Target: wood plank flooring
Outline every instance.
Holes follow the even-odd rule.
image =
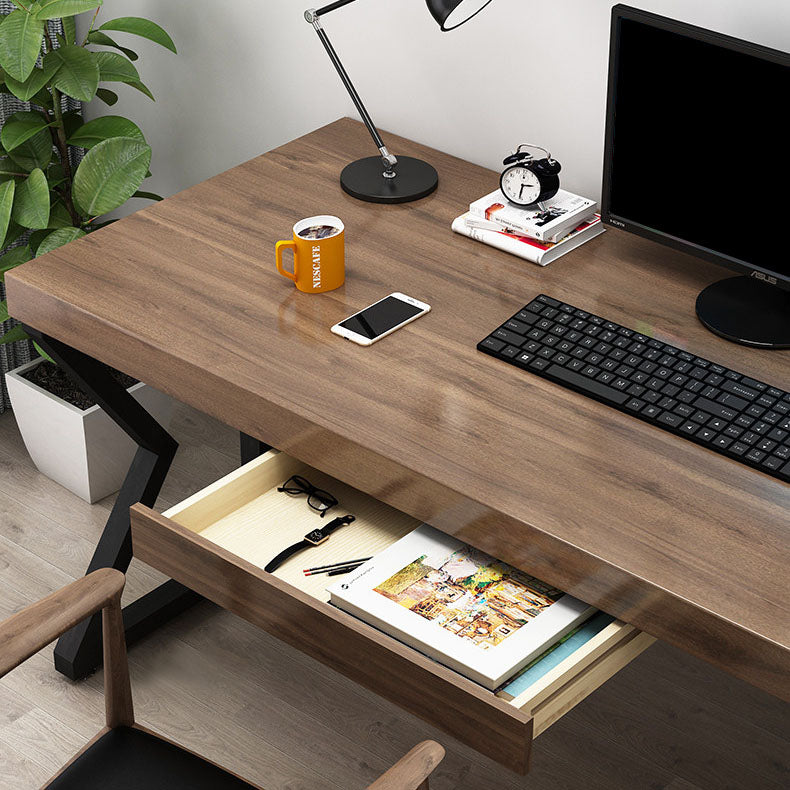
[[[354,790],[362,788],[418,741],[431,736],[445,745],[448,754],[431,785],[436,790],[775,790],[790,787],[790,712],[785,704],[665,644],[658,643],[543,734],[535,743],[532,773],[520,778],[234,616],[206,603],[195,608],[131,648],[130,659],[137,720],[272,790]],[[91,507],[39,474],[28,459],[11,412],[0,415],[0,619],[82,574],[113,502],[111,498]],[[102,716],[101,674],[73,684],[54,671],[49,647],[0,682],[0,789],[25,790],[39,786],[100,728]],[[187,406],[178,406],[172,429],[181,446],[157,507],[168,507],[237,466],[237,434]],[[133,599],[161,582],[159,573],[135,561],[128,575],[126,599]]]

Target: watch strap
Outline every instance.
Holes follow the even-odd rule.
[[[265,566],[264,570],[269,573],[273,572],[289,558],[298,552],[309,547],[313,544],[306,540],[303,540],[288,547],[282,551]]]

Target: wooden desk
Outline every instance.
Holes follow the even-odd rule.
[[[11,272],[6,279],[11,313],[30,326],[114,366],[420,519],[425,520],[781,697],[790,698],[790,612],[788,608],[790,486],[478,352],[474,344],[541,291],[786,389],[790,386],[790,352],[759,351],[731,344],[707,332],[694,317],[694,299],[703,286],[726,275],[723,269],[613,230],[543,269],[451,233],[450,222],[469,201],[494,187],[494,173],[390,134],[392,150],[426,158],[441,173],[439,191],[418,203],[389,207],[359,202],[342,193],[337,178],[343,165],[370,147],[363,126],[346,118],[241,165]],[[337,214],[347,227],[347,284],[322,297],[298,293],[274,268],[273,243],[288,236],[294,220],[316,213]],[[367,350],[329,333],[331,324],[395,289],[431,303],[431,314]]]

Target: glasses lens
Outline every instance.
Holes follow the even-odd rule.
[[[324,511],[338,504],[338,500],[328,492],[317,488],[308,498],[308,504],[314,509],[320,511]]]
[[[281,486],[280,490],[293,495],[304,494],[313,490],[313,486],[305,478],[295,475],[290,478]]]

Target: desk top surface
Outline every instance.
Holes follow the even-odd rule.
[[[694,314],[695,297],[704,286],[728,274],[718,267],[612,229],[543,269],[450,232],[450,224],[468,202],[496,187],[495,173],[389,134],[390,150],[424,157],[438,168],[439,191],[417,203],[388,207],[356,201],[342,192],[337,179],[344,164],[370,150],[370,140],[361,124],[344,118],[16,269],[7,278],[11,314],[33,327],[125,371],[410,513],[452,533],[777,694],[789,695],[790,611],[788,607],[790,486],[475,350],[476,343],[541,291],[777,386],[790,390],[790,351],[770,352],[733,345],[702,328]],[[339,215],[346,223],[347,282],[327,295],[303,295],[274,270],[274,245],[299,218],[322,213]],[[368,349],[330,334],[330,325],[394,290],[431,303],[433,312]]]

